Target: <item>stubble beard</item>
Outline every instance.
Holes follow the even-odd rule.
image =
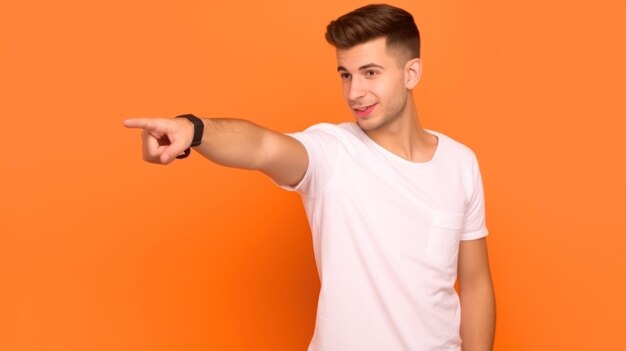
[[[403,114],[406,109],[407,105],[407,95],[406,91],[402,91],[402,98],[398,99],[398,103],[390,106],[394,110],[390,111],[384,111],[384,107],[382,111],[375,111],[381,114],[380,116],[363,120],[358,118],[357,119],[357,123],[360,128],[365,131],[370,132],[378,130],[382,130],[386,126],[392,123],[400,118]],[[381,107],[380,105],[376,107]]]

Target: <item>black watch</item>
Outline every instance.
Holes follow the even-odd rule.
[[[203,133],[204,128],[204,124],[201,119],[192,114],[184,114],[175,117],[178,118],[185,118],[192,122],[194,126],[194,133],[193,140],[190,146],[184,152],[184,154],[176,156],[176,158],[180,159],[188,157],[190,153],[190,147],[197,146],[201,144]]]

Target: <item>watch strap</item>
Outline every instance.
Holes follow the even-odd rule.
[[[204,128],[204,124],[201,119],[192,114],[182,114],[184,115],[179,115],[175,117],[178,118],[185,118],[192,122],[194,126],[194,133],[193,140],[190,146],[192,147],[197,146],[201,144]]]
[[[190,146],[185,150],[183,154],[176,156],[177,159],[180,159],[188,157],[190,153],[190,148],[201,144],[204,128],[204,124],[201,119],[192,114],[184,114],[176,116],[176,118],[185,118],[192,122],[194,126],[194,133],[192,142]]]

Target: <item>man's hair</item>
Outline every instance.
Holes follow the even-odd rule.
[[[405,49],[411,58],[420,58],[420,37],[418,29],[411,14],[400,8],[385,4],[371,4],[352,11],[330,22],[325,35],[327,41],[336,48],[347,49],[374,39],[385,37],[387,48],[396,47]]]

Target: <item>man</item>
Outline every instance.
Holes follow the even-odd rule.
[[[167,164],[188,154],[190,145],[208,159],[221,165],[261,171],[283,188],[301,193],[312,231],[315,256],[321,283],[315,330],[308,351],[392,351],[461,350],[492,350],[495,325],[495,303],[488,262],[482,181],[476,157],[469,148],[441,133],[421,128],[411,90],[418,84],[421,73],[419,33],[412,16],[404,10],[386,5],[368,5],[347,14],[328,24],[326,38],[335,48],[344,97],[357,121],[338,124],[319,123],[302,132],[282,134],[241,119],[198,119],[194,117],[125,120],[126,127],[143,128],[143,159],[149,162]],[[458,275],[460,298],[454,287]]]

